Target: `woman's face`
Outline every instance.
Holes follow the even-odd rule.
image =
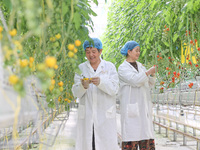
[[[134,48],[134,50],[133,48],[131,52],[130,50],[128,54],[131,59],[135,61],[138,60],[138,59],[140,55],[140,47],[138,46]]]
[[[86,51],[86,56],[90,63],[93,64],[97,63],[100,59],[100,56],[102,52],[102,48],[99,52],[97,48],[92,47],[88,47],[87,49],[86,47],[85,53]]]

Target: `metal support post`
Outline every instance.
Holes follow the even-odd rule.
[[[186,136],[184,134],[183,136],[183,145],[186,146],[187,142]],[[184,133],[187,133],[187,129],[185,125],[184,126]]]
[[[157,133],[161,134],[161,126],[159,126],[159,132]],[[159,125],[161,123],[161,119],[159,117]]]

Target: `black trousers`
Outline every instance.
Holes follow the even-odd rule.
[[[93,126],[93,133],[92,146],[92,150],[95,150],[95,142],[94,129],[94,124]]]

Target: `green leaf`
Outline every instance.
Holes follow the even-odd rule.
[[[8,9],[10,11],[12,7],[11,1],[9,0],[3,0],[3,2]]]
[[[154,29],[152,26],[149,30],[149,34],[151,34]]]
[[[169,47],[169,43],[168,42],[164,42],[164,44],[168,47]]]
[[[179,36],[177,33],[176,33],[173,38],[173,42],[175,42]]]
[[[166,23],[170,25],[170,17],[171,17],[169,13],[168,13],[166,17],[165,16],[165,21],[168,22]]]
[[[147,48],[143,49],[142,56],[143,58],[145,56],[147,49],[145,49]]]
[[[76,11],[74,15],[73,22],[75,23],[75,27],[77,31],[80,27],[81,23],[81,15],[77,12]]]
[[[93,1],[97,6],[98,4],[98,0],[93,0]]]
[[[90,16],[89,18],[88,12],[82,9],[80,10],[82,14],[85,18],[85,19],[89,20]]]
[[[93,11],[91,9],[91,13],[93,16],[97,16],[97,14]]]
[[[156,3],[156,1],[154,0],[151,4],[151,9],[153,10]]]
[[[184,24],[185,23],[180,23],[178,29],[181,30]]]
[[[69,9],[68,5],[64,2],[62,4],[62,16],[65,16],[68,11],[69,11]]]

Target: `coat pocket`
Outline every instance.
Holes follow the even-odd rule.
[[[138,117],[139,116],[139,112],[138,103],[134,103],[136,104],[128,104],[127,110],[128,116],[129,117],[133,118],[134,117]]]
[[[106,114],[106,118],[115,118],[116,113],[116,109],[115,106],[110,107],[108,110],[107,108]]]
[[[79,105],[78,112],[78,118],[80,119],[84,119],[85,117],[85,105]]]

